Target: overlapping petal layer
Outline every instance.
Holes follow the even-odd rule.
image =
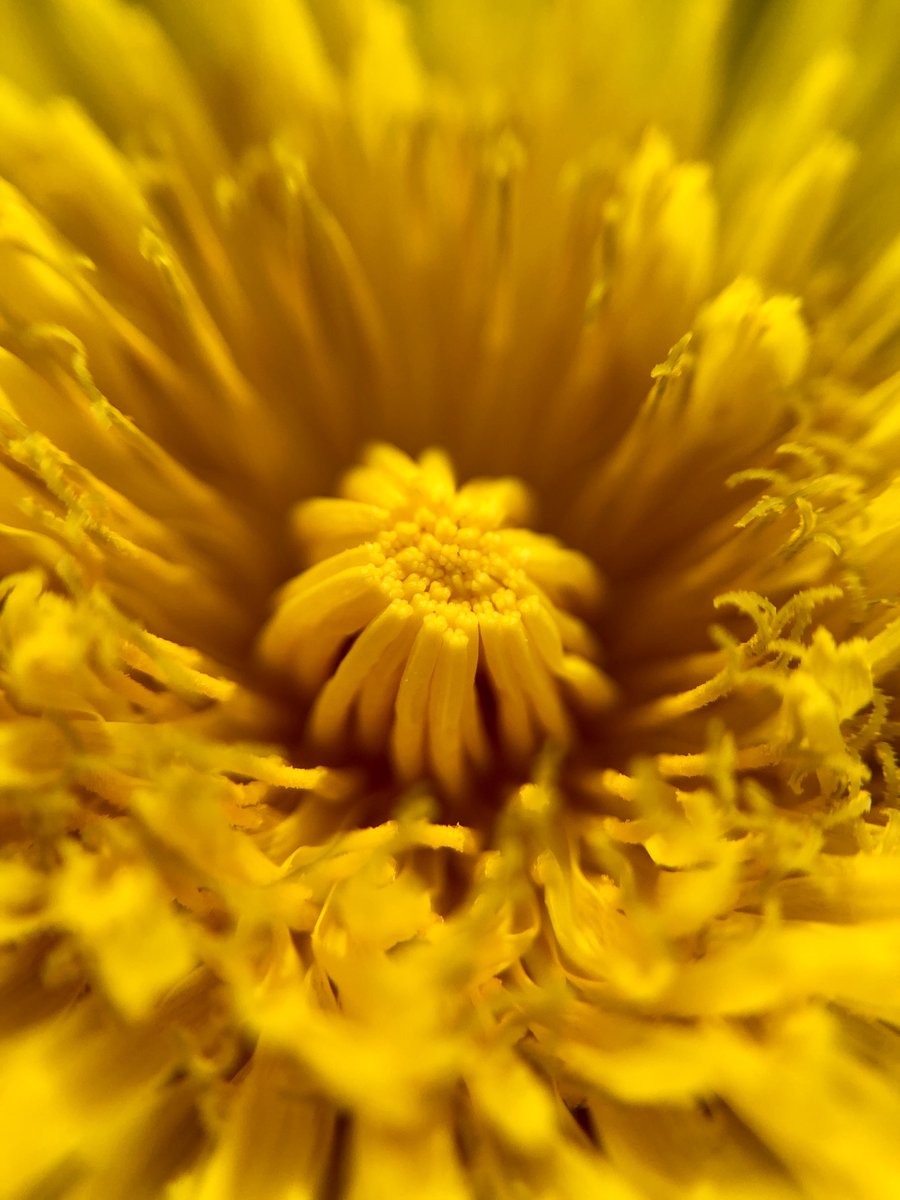
[[[0,1062],[4,1196],[197,1200],[563,1197],[871,1200],[900,1192],[898,761],[900,721],[900,493],[896,88],[900,31],[891,2],[701,0],[407,0],[0,1]]]

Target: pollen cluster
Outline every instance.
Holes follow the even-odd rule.
[[[450,793],[459,792],[472,769],[487,770],[496,737],[510,763],[523,768],[545,740],[566,746],[573,736],[573,715],[597,713],[611,700],[611,686],[593,661],[597,650],[585,624],[568,609],[588,611],[602,594],[598,573],[584,556],[514,524],[528,516],[528,491],[514,479],[474,480],[458,488],[448,459],[438,451],[425,452],[417,463],[391,446],[370,448],[361,467],[345,476],[338,499],[314,499],[298,506],[294,515],[295,530],[313,565],[283,588],[275,614],[260,639],[262,657],[271,667],[287,672],[313,702],[308,729],[315,744],[333,750],[346,745],[348,735],[367,753],[388,749],[393,764],[405,782],[431,775]]]

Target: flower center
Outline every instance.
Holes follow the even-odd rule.
[[[519,525],[531,508],[527,489],[515,479],[474,480],[458,488],[448,460],[439,451],[428,451],[416,462],[392,447],[377,445],[342,482],[339,498],[309,500],[294,510],[294,528],[312,566],[284,587],[260,643],[262,658],[273,668],[287,673],[312,701],[309,729],[313,741],[334,753],[354,744],[371,753],[387,750],[400,777],[407,782],[429,776],[449,793],[460,793],[472,772],[487,770],[498,757],[522,768],[546,740],[567,745],[573,736],[573,713],[591,714],[609,703],[612,687],[594,663],[596,648],[587,628],[570,610],[595,606],[601,594],[600,576],[587,558]]]
[[[517,597],[528,591],[528,581],[522,569],[505,553],[502,539],[496,532],[465,523],[466,514],[431,508],[424,504],[412,511],[408,519],[400,519],[394,528],[381,534],[377,542],[385,558],[380,566],[384,584],[396,598],[426,597],[428,610],[442,613],[452,624],[462,610],[481,612],[507,610],[516,605]]]

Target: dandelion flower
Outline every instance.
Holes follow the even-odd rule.
[[[900,162],[896,134],[900,28],[889,0],[638,0],[195,0],[0,0],[0,1110],[4,1122],[1,1196],[82,1200],[567,1200],[875,1200],[900,1194],[900,767]]]

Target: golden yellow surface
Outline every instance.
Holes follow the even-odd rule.
[[[891,1200],[900,1195],[900,360],[900,18],[889,0],[0,0],[0,1200]]]

